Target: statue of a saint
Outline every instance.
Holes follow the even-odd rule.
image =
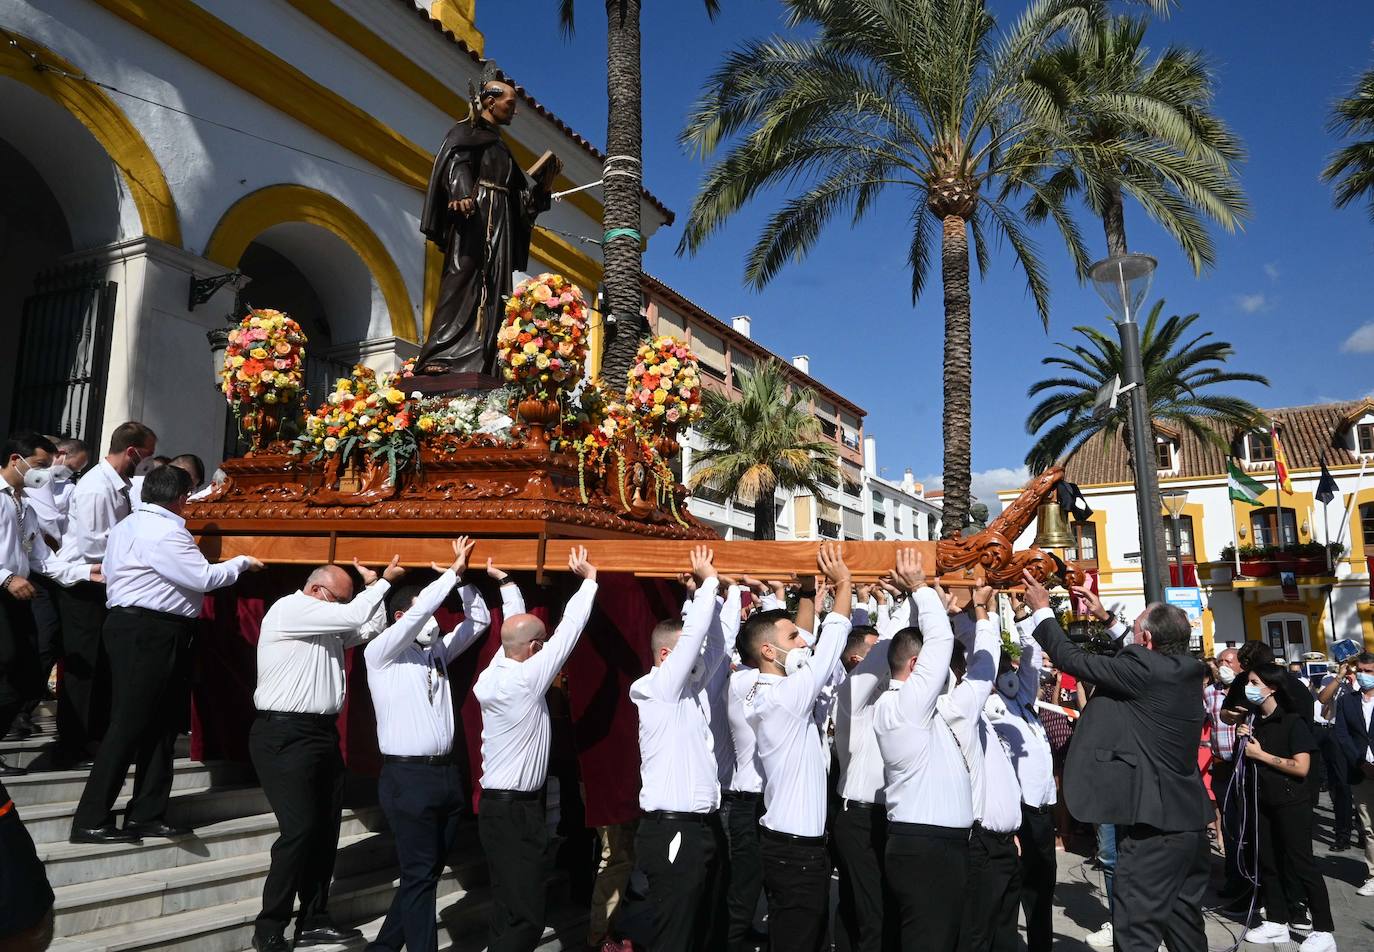
[[[504,316],[504,301],[512,289],[513,271],[526,269],[533,224],[538,214],[550,207],[551,186],[562,164],[550,154],[535,165],[533,178],[520,169],[498,130],[514,118],[517,100],[515,86],[490,60],[484,66],[481,85],[474,92],[471,115],[451,128],[436,156],[421,217],[420,231],[444,251],[445,261],[430,331],[415,366],[420,374],[467,372],[496,376],[496,338]]]

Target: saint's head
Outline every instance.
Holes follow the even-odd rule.
[[[484,65],[481,82],[478,93],[479,112],[483,119],[495,125],[508,125],[515,116],[517,109],[517,98],[514,84],[504,72],[493,62],[487,61]]]

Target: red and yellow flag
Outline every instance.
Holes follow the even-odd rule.
[[[1285,493],[1292,495],[1293,491],[1288,463],[1279,438],[1277,427],[1272,427],[1271,432],[1274,459],[1278,482]]]

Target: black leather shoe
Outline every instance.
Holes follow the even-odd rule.
[[[291,952],[291,946],[282,934],[266,936],[255,935],[252,941],[252,948],[258,952]]]
[[[162,821],[126,822],[123,828],[124,832],[129,833],[140,838],[150,837],[167,838],[175,838],[193,835],[194,830],[188,827],[173,826]]]
[[[362,937],[361,931],[357,929],[342,929],[332,925],[314,927],[307,929],[299,929],[296,934],[295,945],[299,947],[317,945],[346,943]]]
[[[10,777],[27,775],[28,771],[26,768],[10,765],[2,759],[0,759],[0,776],[6,776]]]
[[[125,830],[117,829],[113,824],[97,828],[73,828],[69,837],[69,842],[75,844],[115,844],[136,843],[140,842],[140,838],[136,835]]]

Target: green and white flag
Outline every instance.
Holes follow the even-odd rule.
[[[1230,499],[1246,503],[1253,506],[1261,505],[1260,498],[1266,490],[1265,486],[1242,471],[1237,465],[1234,459],[1228,459],[1228,491]]]

